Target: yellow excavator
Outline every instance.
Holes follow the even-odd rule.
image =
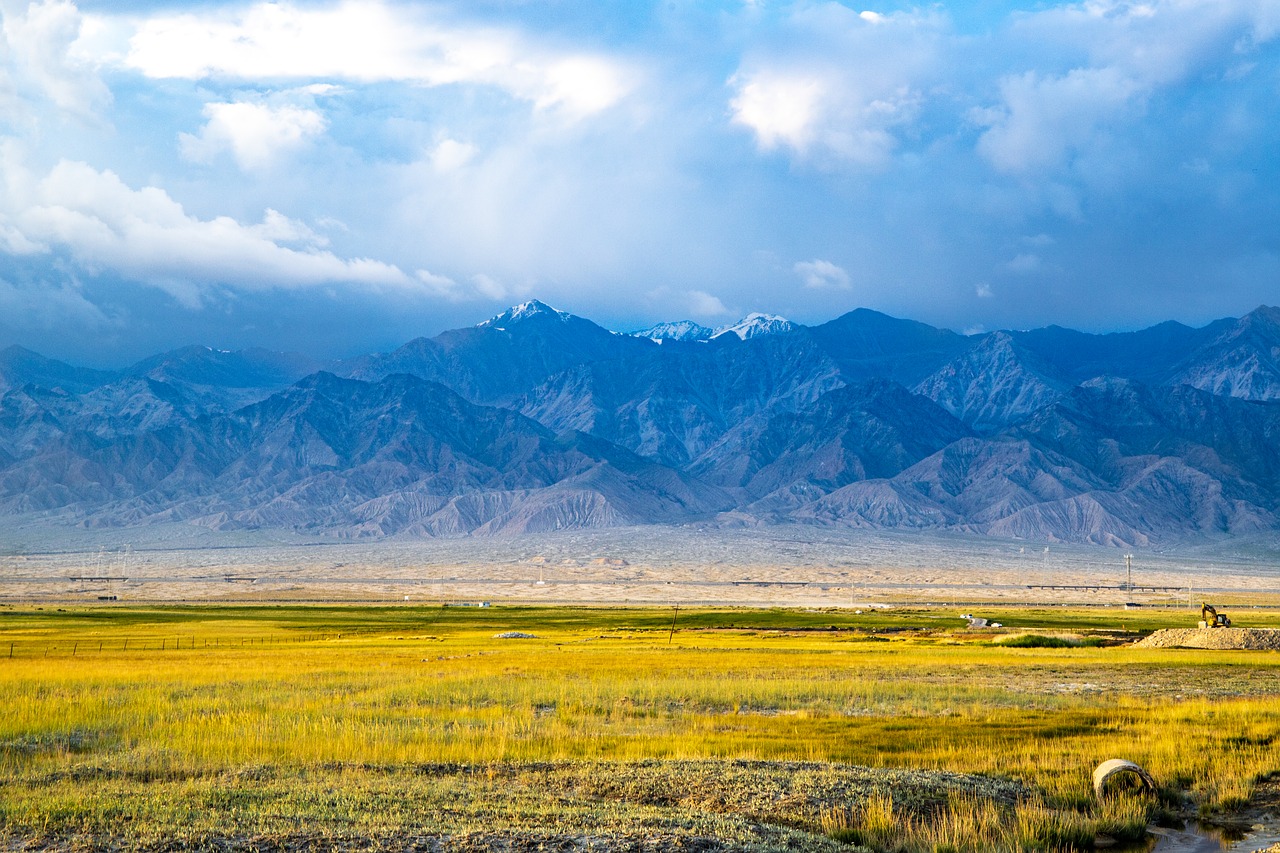
[[[1231,622],[1227,615],[1222,613],[1218,613],[1213,606],[1206,603],[1202,603],[1202,618],[1199,624],[1200,628],[1208,628],[1231,627]]]

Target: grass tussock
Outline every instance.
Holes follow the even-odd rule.
[[[993,644],[1009,648],[1098,648],[1106,645],[1106,641],[1098,637],[1082,637],[1070,635],[1031,633],[1021,633],[1008,635],[994,640]]]
[[[1141,839],[1156,808],[1153,797],[1111,798],[1090,813],[1048,806],[1042,799],[1033,798],[1009,804],[963,792],[942,805],[920,814],[896,807],[891,795],[872,795],[857,807],[833,810],[824,822],[824,830],[836,840],[881,853],[982,853],[986,851],[1084,851],[1093,849],[1104,836],[1118,842]]]

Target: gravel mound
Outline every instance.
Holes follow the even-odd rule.
[[[1187,629],[1163,629],[1136,643],[1136,647],[1159,648],[1190,648],[1224,650],[1280,650],[1280,629],[1242,628],[1191,628]]]

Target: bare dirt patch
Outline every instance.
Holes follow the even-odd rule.
[[[1188,648],[1222,650],[1280,650],[1280,629],[1242,628],[1192,628],[1188,629],[1160,629],[1134,645],[1138,647],[1155,648]]]

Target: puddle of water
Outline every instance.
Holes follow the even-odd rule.
[[[1153,827],[1148,830],[1149,840],[1144,850],[1148,853],[1252,853],[1280,842],[1280,821],[1269,819],[1256,825],[1242,836],[1238,833],[1225,833],[1219,830],[1190,823],[1182,830]]]

